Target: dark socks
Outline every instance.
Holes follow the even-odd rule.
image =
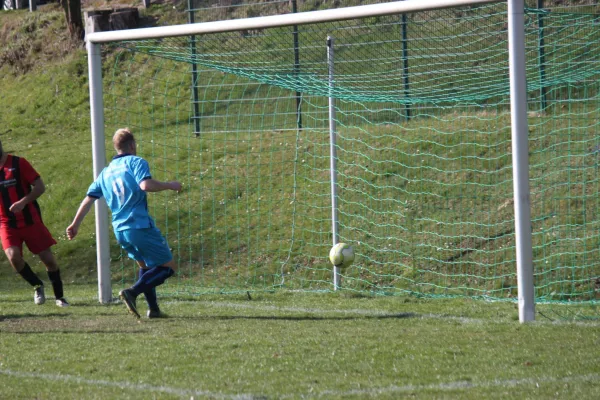
[[[50,281],[52,285],[55,296],[56,299],[60,299],[64,297],[63,288],[63,284],[60,275],[60,270],[55,270],[57,271],[47,271],[48,276]]]
[[[44,284],[43,283],[35,273],[31,270],[30,266],[26,263],[25,264],[24,268],[18,273],[32,286],[41,286]]]
[[[159,309],[157,300],[157,296],[155,287],[152,287],[152,288],[142,293],[144,293],[144,294],[150,310],[158,311]],[[151,269],[147,269],[141,268],[139,270],[139,279],[140,279],[147,273],[151,271]]]
[[[150,269],[141,276],[139,280],[135,283],[131,289],[134,295],[136,296],[160,285],[167,279],[174,274],[173,268],[168,267],[159,266]]]

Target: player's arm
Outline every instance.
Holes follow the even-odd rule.
[[[38,176],[32,183],[32,190],[25,196],[10,206],[9,211],[15,213],[19,213],[24,209],[26,205],[34,201],[42,195],[45,191],[45,186],[42,178]]]
[[[182,187],[181,183],[177,181],[160,181],[152,178],[149,165],[147,161],[141,158],[137,158],[132,161],[131,168],[132,173],[141,190],[148,192],[158,192],[166,190],[181,191]]]
[[[141,181],[139,185],[141,189],[147,192],[158,192],[166,190],[181,191],[182,187],[181,183],[177,181],[170,181],[164,182],[160,181],[150,178]]]
[[[83,220],[90,210],[92,206],[97,199],[96,197],[86,196],[81,203],[72,223],[67,227],[66,231],[68,239],[71,240],[77,235],[79,227]]]

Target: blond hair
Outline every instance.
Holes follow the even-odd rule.
[[[129,128],[121,128],[116,131],[113,137],[113,146],[117,152],[123,152],[129,150],[131,146],[135,139]]]

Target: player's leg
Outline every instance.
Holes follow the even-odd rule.
[[[137,262],[141,269],[146,266],[141,253],[129,240],[129,229],[124,231],[115,231],[115,235],[118,243],[128,254],[129,257]],[[136,298],[125,290],[121,290],[119,293],[120,298],[126,306],[130,313],[139,318],[140,315],[137,309]]]
[[[172,276],[175,272],[172,266],[172,260],[169,260],[169,262],[154,267],[150,269],[142,275],[138,281],[131,288],[134,295],[138,295],[156,287],[164,283],[168,278]]]
[[[45,303],[44,283],[33,271],[28,264],[23,258],[21,248],[14,246],[5,249],[5,252],[10,264],[17,273],[34,288],[34,304],[40,305]]]
[[[32,286],[34,287],[34,300],[35,304],[43,304],[45,301],[43,281],[32,271],[30,267],[25,261],[22,255],[22,247],[23,241],[20,230],[7,227],[3,227],[0,231],[0,236],[3,248],[11,267],[26,281]]]
[[[170,250],[165,240],[156,228],[153,233],[145,236],[146,244],[145,255],[146,263],[150,268],[140,278],[131,288],[134,294],[143,293],[162,284],[176,272],[176,265],[174,261]]]
[[[51,250],[51,248],[56,242],[44,224],[36,224],[24,229],[24,241],[32,253],[38,256],[46,268],[48,277],[51,283],[55,297],[55,303],[60,307],[65,307],[69,305],[64,296],[63,284],[57,262]]]
[[[165,240],[157,228],[148,228],[150,229],[132,230],[124,231],[125,241],[131,246],[135,247],[138,252],[143,255],[144,260],[149,269],[142,274],[139,279],[131,288],[123,290],[120,295],[126,303],[135,300],[139,294],[149,292],[163,283],[167,279],[174,274],[176,266],[173,260],[171,252]],[[139,313],[133,313],[139,316]]]
[[[46,268],[48,277],[52,285],[55,297],[55,301],[56,305],[60,307],[64,307],[69,306],[69,304],[64,296],[63,282],[61,278],[60,271],[55,258],[50,248],[41,252],[38,255],[44,264]]]
[[[148,306],[148,311],[147,316],[150,318],[157,318],[161,315],[156,292],[156,288],[154,287],[143,293],[146,299]],[[138,280],[142,278],[144,274],[151,270],[147,266],[145,262],[141,260],[136,260],[139,266],[138,276]]]

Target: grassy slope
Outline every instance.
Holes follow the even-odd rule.
[[[44,179],[48,190],[40,200],[46,222],[60,243],[56,248],[59,259],[65,270],[70,270],[73,263],[64,257],[75,249],[63,240],[65,223],[71,218],[76,200],[84,189],[81,184],[91,178],[88,93],[87,95],[86,56],[82,48],[73,48],[64,35],[63,15],[56,9],[47,11],[43,9],[33,16],[24,11],[10,12],[0,12],[0,23],[4,28],[3,55],[14,65],[2,65],[0,77],[0,120],[2,120],[1,137],[5,150],[28,158]],[[41,50],[52,44],[61,43],[65,51],[48,54]],[[23,21],[30,21],[34,25],[46,27],[30,31],[19,27]],[[21,58],[16,58],[16,51],[8,55],[10,48],[20,48]],[[2,275],[8,271],[8,265],[3,258]],[[81,251],[77,252],[82,257],[92,259]],[[26,43],[35,43],[30,48]]]
[[[68,41],[62,11],[55,5],[48,5],[40,8],[39,12],[31,14],[24,10],[0,13],[0,119],[2,123],[0,134],[7,150],[28,158],[44,177],[48,190],[40,200],[49,227],[59,241],[55,249],[60,262],[68,276],[78,282],[95,279],[95,262],[94,239],[91,216],[86,220],[85,235],[73,244],[65,240],[64,230],[72,218],[92,176],[89,125],[89,104],[87,80],[87,62],[84,48]],[[185,22],[185,2],[156,4],[143,13],[143,25],[164,25]],[[246,17],[259,9],[240,7],[226,10],[225,17]],[[308,1],[302,3],[302,9],[307,10],[326,8],[334,3],[328,2]],[[9,269],[4,260],[0,260],[1,265],[0,274],[6,274]],[[343,5],[352,5],[360,3],[354,0]],[[208,18],[207,13],[200,13],[203,18]],[[95,7],[104,5],[94,2]]]
[[[37,13],[30,13],[26,10],[0,11],[0,134],[5,150],[27,158],[43,177],[48,190],[39,200],[47,225],[59,243],[54,250],[66,276],[78,282],[95,279],[95,250],[93,228],[93,215],[89,216],[82,228],[89,234],[72,243],[67,241],[64,232],[74,215],[92,177],[89,98],[87,72],[87,57],[83,43],[73,43],[68,38],[63,12],[56,3],[40,6]],[[142,26],[159,26],[185,23],[187,19],[185,11],[187,3],[182,1],[156,3],[148,10],[140,9]],[[84,1],[84,8],[105,8],[111,6],[111,1]],[[10,274],[10,268],[5,259],[0,258],[0,276]],[[28,256],[31,264],[41,269],[41,262]],[[241,17],[239,9],[234,9],[236,17]],[[127,5],[128,1],[119,1],[118,5]]]
[[[83,45],[70,42],[67,35],[63,11],[54,4],[43,6],[34,15],[26,11],[0,11],[0,122],[0,137],[6,150],[27,158],[40,173],[46,184],[48,191],[39,199],[46,223],[59,243],[54,249],[65,274],[70,280],[82,281],[95,278],[95,252],[92,214],[86,222],[85,231],[91,233],[72,243],[67,241],[64,232],[71,220],[92,178],[90,120],[86,53]],[[183,22],[181,10],[175,9],[169,4],[157,5],[144,16],[143,24],[166,24],[161,18],[178,23]],[[0,259],[0,275],[8,275],[10,269],[5,259]],[[42,268],[38,260],[28,257],[29,262]]]

